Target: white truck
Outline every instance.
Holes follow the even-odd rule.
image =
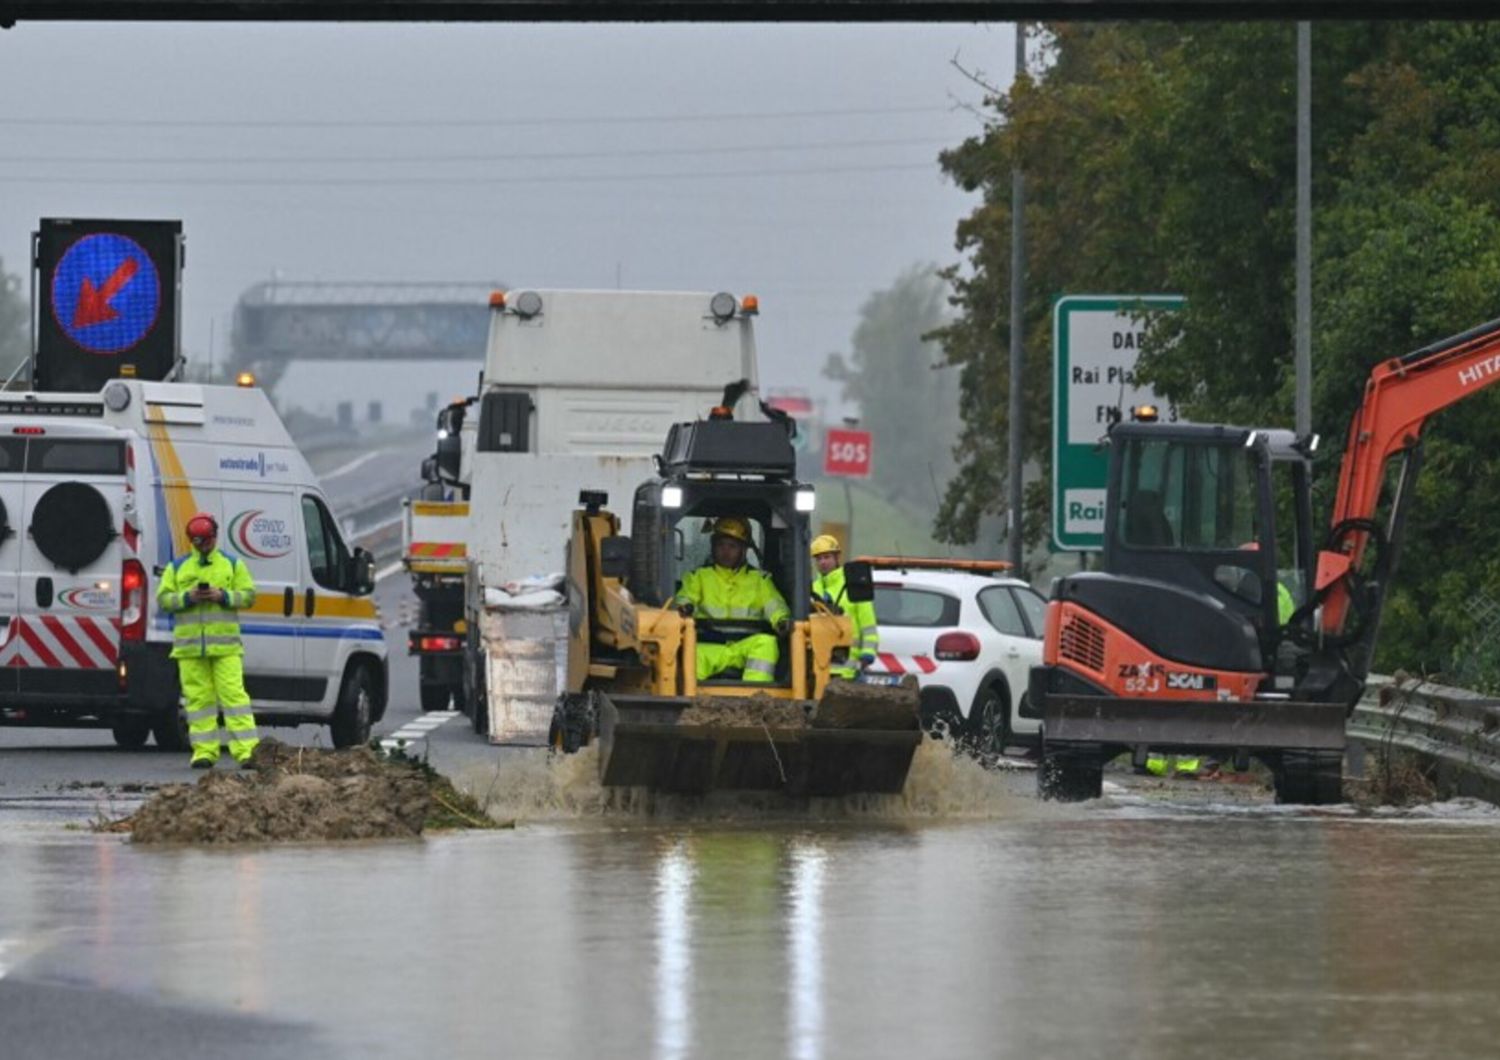
[[[654,461],[671,424],[704,417],[737,381],[747,381],[733,410],[739,418],[758,418],[758,375],[753,323],[759,304],[754,296],[706,293],[514,289],[493,295],[487,357],[479,394],[441,413],[439,449],[427,467],[431,497],[407,504],[404,555],[429,619],[412,632],[411,652],[421,655],[433,683],[458,681],[451,691],[476,730],[496,743],[543,744],[565,663],[567,607],[561,581],[573,512],[583,490],[607,493],[627,520],[636,487],[654,474]],[[447,622],[451,605],[428,606],[456,583],[462,571],[462,615]],[[422,697],[431,710],[447,699],[448,691],[436,690]]]

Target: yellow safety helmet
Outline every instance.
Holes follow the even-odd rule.
[[[739,541],[748,545],[752,543],[751,531],[749,525],[745,519],[735,516],[725,516],[719,518],[715,523],[711,532],[711,536],[725,536]]]
[[[810,550],[811,556],[815,558],[821,555],[829,553],[841,553],[842,549],[838,539],[830,534],[821,534],[812,541]]]

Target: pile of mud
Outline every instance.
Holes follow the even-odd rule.
[[[783,699],[764,694],[758,694],[747,697],[699,694],[680,714],[678,723],[692,725],[707,725],[728,727],[802,728],[808,725],[808,719],[801,701]]]
[[[759,693],[747,697],[698,694],[678,717],[681,724],[729,727],[764,727],[768,729],[829,728],[901,730],[915,728],[918,722],[919,695],[915,684],[887,687],[837,680],[830,682],[821,700],[812,707],[809,718],[807,703]]]
[[[101,825],[101,830],[130,833],[133,842],[207,844],[341,840],[418,837],[427,828],[486,828],[498,826],[470,796],[458,792],[445,777],[420,762],[401,756],[386,756],[364,746],[340,751],[290,747],[274,739],[263,739],[254,753],[251,770],[209,773],[195,784],[166,786],[131,817]]]

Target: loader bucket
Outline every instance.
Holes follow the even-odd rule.
[[[702,696],[696,698],[601,694],[598,698],[598,729],[601,781],[604,786],[642,787],[667,793],[700,794],[718,790],[785,791],[794,795],[831,796],[859,793],[899,793],[904,786],[914,753],[922,738],[917,722],[915,692],[905,712],[889,711],[878,717],[856,719],[865,725],[853,724],[858,697],[846,695],[832,706],[828,695],[816,705],[805,701]]]

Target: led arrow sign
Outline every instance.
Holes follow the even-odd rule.
[[[131,349],[143,340],[157,323],[161,308],[161,283],[157,268],[143,247],[130,238],[114,233],[95,233],[78,240],[66,251],[52,276],[51,306],[58,326],[76,345],[95,354],[116,355]]]

